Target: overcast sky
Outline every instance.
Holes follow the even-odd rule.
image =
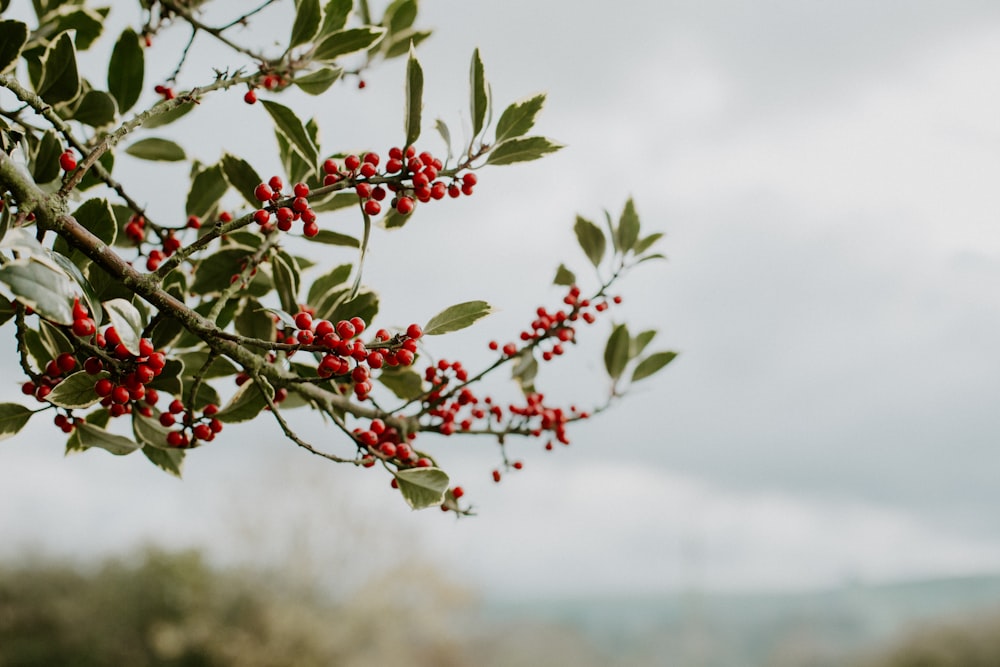
[[[443,117],[461,135],[469,54],[480,46],[497,105],[543,90],[550,96],[538,129],[569,147],[536,164],[483,171],[475,197],[430,210],[402,231],[376,236],[366,278],[382,292],[385,323],[420,321],[452,302],[484,297],[501,311],[473,329],[433,343],[441,355],[455,344],[471,362],[486,360],[482,343],[523,327],[535,306],[559,298],[547,285],[561,260],[586,275],[571,229],[576,212],[595,219],[634,195],[645,228],[665,232],[668,263],[650,264],[625,282],[623,315],[634,328],[659,328],[654,347],[678,350],[682,357],[617,407],[573,433],[573,446],[547,455],[535,442],[517,446],[527,468],[495,488],[489,478],[497,453],[483,442],[440,442],[441,458],[470,493],[481,516],[457,522],[434,511],[412,515],[380,477],[333,466],[294,450],[270,424],[241,429],[189,456],[183,483],[167,477],[136,456],[118,460],[99,451],[62,459],[60,440],[42,427],[0,444],[0,552],[34,545],[56,553],[108,553],[151,538],[171,545],[204,545],[219,556],[279,558],[301,547],[319,562],[351,557],[355,538],[382,555],[416,551],[475,587],[505,594],[667,590],[695,585],[710,588],[819,587],[856,577],[870,580],[1000,570],[1000,523],[997,519],[1000,416],[1000,313],[997,306],[1000,283],[1000,77],[1000,6],[990,2],[618,2],[601,11],[566,2],[475,3],[439,0],[425,4],[421,23],[438,31],[419,51],[426,74],[425,118]],[[345,87],[317,112],[327,150],[400,141],[402,72],[398,64],[373,74],[364,92]],[[192,148],[204,160],[218,159],[220,144],[269,168],[276,164],[270,139],[247,146],[244,128],[264,120],[234,97],[228,108],[248,124],[219,123]],[[600,335],[540,380],[582,402],[601,396]],[[184,44],[180,36],[156,44],[152,57]],[[192,84],[206,77],[200,61],[184,70]],[[120,21],[134,16],[117,2]]]

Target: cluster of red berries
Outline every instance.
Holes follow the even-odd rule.
[[[44,402],[54,387],[58,385],[65,376],[73,372],[77,366],[77,358],[71,353],[66,352],[59,354],[56,358],[49,361],[46,366],[44,373],[22,384],[21,389],[23,394],[33,396],[40,402]]]
[[[397,429],[384,423],[382,419],[372,419],[367,429],[355,428],[352,433],[361,451],[366,454],[362,460],[362,466],[369,467],[374,465],[377,458],[392,462],[399,467],[430,467],[434,464],[429,458],[419,456],[408,441],[412,441],[416,437],[416,433],[410,433],[404,438]]]
[[[303,221],[303,234],[308,237],[316,236],[319,231],[316,213],[311,209],[308,198],[311,189],[304,183],[295,183],[293,187],[293,199],[289,206],[278,206],[278,202],[284,197],[282,190],[284,186],[282,179],[276,175],[271,177],[267,183],[261,183],[255,188],[254,197],[267,206],[255,212],[253,217],[264,233],[269,232],[276,228],[281,231],[290,231],[294,221]],[[270,223],[273,215],[275,222]]]
[[[581,320],[588,324],[596,322],[596,313],[602,313],[608,309],[609,301],[603,300],[592,303],[590,299],[580,298],[581,293],[579,287],[572,285],[562,302],[570,307],[569,311],[562,309],[552,312],[544,307],[539,307],[536,311],[536,317],[527,329],[520,332],[519,339],[525,346],[546,344],[546,349],[542,349],[541,356],[544,361],[549,361],[565,352],[563,343],[573,342],[575,338],[575,323]],[[502,346],[495,340],[489,342],[489,348],[494,351],[500,350],[504,356],[511,357],[519,353],[520,349],[516,343],[508,342]],[[614,296],[610,301],[619,304],[623,301],[620,296]],[[553,341],[549,347],[548,341]]]
[[[405,150],[398,147],[390,148],[383,172],[377,170],[382,158],[376,153],[370,151],[362,156],[349,155],[344,158],[342,164],[331,158],[324,162],[324,185],[331,185],[346,179],[353,179],[355,190],[363,203],[366,213],[377,216],[382,210],[381,202],[387,197],[387,191],[395,194],[389,204],[399,213],[405,215],[412,212],[417,201],[424,203],[449,196],[453,198],[472,194],[478,178],[470,171],[448,182],[438,179],[444,163],[427,151],[417,154],[415,147],[409,146]],[[398,174],[401,178],[410,178],[410,185],[388,182],[383,185],[370,183],[370,179],[377,177],[388,178]]]
[[[66,172],[70,172],[76,169],[77,165],[77,159],[75,154],[72,150],[68,149],[59,155],[59,164],[61,169]]]
[[[322,378],[333,378],[349,381],[358,400],[365,400],[372,390],[371,373],[386,366],[409,366],[414,362],[417,348],[417,341],[422,335],[421,327],[415,323],[410,325],[404,334],[394,337],[386,329],[380,329],[376,332],[373,343],[367,345],[358,337],[366,328],[365,321],[360,316],[334,323],[324,319],[313,319],[312,313],[307,310],[303,310],[295,315],[296,331],[280,330],[276,332],[276,341],[296,345],[318,345],[325,353],[317,365],[317,375]]]
[[[287,80],[279,74],[272,72],[268,72],[262,74],[258,82],[260,86],[268,90],[272,90],[287,85]],[[243,98],[244,102],[251,105],[257,103],[257,97],[255,89],[252,85],[245,94]]]
[[[169,446],[180,448],[185,448],[197,446],[198,442],[211,442],[223,428],[222,422],[214,416],[220,411],[216,404],[208,404],[202,410],[200,419],[196,417],[194,411],[187,409],[180,399],[175,399],[168,405],[168,410],[159,414],[158,420],[161,425],[167,428],[179,425],[180,429],[167,432],[166,439]]]

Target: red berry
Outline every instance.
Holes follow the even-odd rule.
[[[475,174],[470,172],[466,172],[468,173],[463,174],[462,179],[463,185],[469,186],[473,186],[477,184],[477,178]]]
[[[167,427],[173,426],[176,420],[175,416],[171,413],[167,412],[159,414],[159,422],[162,426]]]
[[[315,222],[311,222],[306,224],[303,229],[304,236],[311,238],[316,236],[319,232],[319,226]]]
[[[396,208],[397,212],[403,215],[407,215],[413,211],[415,205],[413,199],[409,197],[400,197],[396,204]]]
[[[321,338],[329,334],[334,333],[335,330],[333,324],[327,320],[321,319],[313,323],[313,332],[316,336]]]
[[[366,199],[370,197],[373,191],[373,186],[368,183],[363,182],[356,185],[356,191],[359,197],[363,199]]]
[[[208,424],[199,424],[192,429],[194,437],[200,440],[206,440],[212,438],[213,434]]]
[[[452,489],[452,495],[456,500],[459,499],[465,495],[464,489],[460,486],[457,486]]]
[[[279,195],[283,188],[283,181],[279,176],[275,175],[269,179],[268,184],[273,191],[275,195]]]
[[[494,482],[499,483],[501,480],[501,475],[500,471],[495,469],[494,471],[493,469],[492,475]]]
[[[308,186],[304,183],[300,182],[294,185],[293,190],[295,197],[307,197],[310,191]]]
[[[423,334],[422,328],[416,323],[412,323],[407,327],[406,334],[408,338],[413,339],[419,339]]]
[[[21,390],[24,395],[33,395],[36,390],[36,386],[32,381],[27,381],[21,386]]]
[[[374,216],[379,214],[381,210],[381,206],[377,201],[373,200],[369,200],[365,202],[364,209],[367,214],[371,216]]]
[[[254,190],[254,195],[257,200],[261,202],[266,202],[271,200],[274,194],[274,193],[267,183],[259,183]]]
[[[186,439],[182,433],[178,431],[172,431],[167,434],[167,442],[170,446],[177,447],[183,447],[186,443]]]
[[[67,172],[75,170],[77,166],[77,161],[73,151],[67,150],[60,155],[59,160],[60,167]]]
[[[294,320],[297,328],[304,331],[307,330],[311,330],[313,323],[311,314],[307,312],[300,312],[295,315]]]
[[[125,387],[121,385],[114,387],[111,393],[112,400],[116,403],[121,404],[127,403],[131,398],[129,390]]]
[[[188,217],[186,224],[188,228],[195,229],[200,229],[201,225],[200,217],[192,215]]]
[[[352,338],[355,334],[355,328],[349,321],[341,320],[336,325],[336,330],[341,339],[346,340]]]
[[[174,414],[178,414],[183,413],[185,409],[183,403],[180,399],[174,399],[170,404],[168,408],[169,412]]]
[[[59,355],[55,360],[58,367],[63,374],[69,373],[75,369],[77,364],[76,358],[72,354],[67,352]]]
[[[251,89],[246,92],[243,98],[244,102],[248,104],[255,104],[257,101],[257,97],[255,91]]]
[[[203,415],[209,417],[213,416],[218,413],[219,409],[217,405],[210,403],[203,408]]]
[[[348,155],[344,160],[344,164],[346,169],[350,171],[354,171],[358,169],[361,163],[361,161],[359,157],[355,155]]]
[[[79,300],[74,300],[73,310],[72,311],[74,320],[84,319],[88,317],[89,313],[86,307],[80,304]]]

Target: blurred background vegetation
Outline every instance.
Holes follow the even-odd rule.
[[[247,667],[345,665],[483,666],[556,665],[664,665],[698,667],[769,665],[780,667],[993,667],[1000,665],[1000,612],[994,611],[904,623],[890,634],[870,634],[872,616],[844,616],[842,605],[831,595],[778,598],[733,597],[701,600],[699,614],[690,614],[692,606],[584,599],[559,605],[501,604],[476,598],[430,566],[409,564],[362,577],[338,595],[294,575],[294,564],[280,570],[257,567],[217,567],[196,550],[170,552],[149,548],[129,558],[110,559],[90,566],[32,558],[0,567],[0,667],[144,665],[182,667],[241,665]],[[866,594],[865,610],[878,598],[884,613],[889,599],[918,600],[926,586],[897,587]],[[348,565],[336,576],[347,581],[357,576]]]

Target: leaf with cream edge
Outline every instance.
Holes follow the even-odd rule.
[[[20,432],[27,423],[32,415],[33,411],[25,407],[15,403],[0,403],[0,440],[8,439]]]
[[[97,396],[94,390],[95,383],[100,380],[111,376],[106,370],[94,375],[81,370],[64,378],[59,384],[55,386],[47,397],[48,401],[54,405],[68,409],[80,409],[89,407],[100,401],[101,397]]]
[[[397,471],[393,473],[400,491],[406,501],[412,509],[422,509],[439,505],[443,502],[450,481],[448,476],[442,469],[431,467],[426,468],[412,468]]]
[[[453,305],[447,308],[431,318],[423,328],[423,335],[439,335],[456,331],[466,328],[478,320],[492,313],[492,307],[484,301],[476,300]]]
[[[138,310],[127,300],[119,298],[105,302],[103,306],[123,345],[131,354],[138,356],[140,352],[139,347],[143,329],[142,318]]]

